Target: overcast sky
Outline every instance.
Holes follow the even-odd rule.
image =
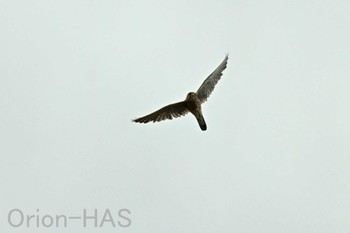
[[[1,228],[8,232],[98,232],[206,233],[233,232],[302,233],[350,232],[350,124],[349,93],[350,81],[350,2],[340,0],[260,1],[193,1],[45,0],[0,0],[0,134]],[[228,66],[211,96],[202,108],[209,129],[203,133],[192,115],[169,121],[144,125],[132,123],[131,119],[145,115],[165,105],[185,99],[188,92],[195,91],[205,79],[221,62],[229,52]],[[34,222],[29,226],[12,227],[8,220],[9,212],[17,207],[26,215],[37,215],[40,221],[44,215],[81,216],[85,208],[90,216],[97,208],[100,222],[105,210],[109,209],[115,220],[125,223],[117,214],[120,209],[130,209],[131,227],[112,227],[110,223],[94,229],[91,219],[86,229],[77,220],[69,222],[67,227],[36,227]]]

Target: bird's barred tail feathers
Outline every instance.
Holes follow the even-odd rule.
[[[205,131],[207,128],[206,122],[205,121],[203,115],[201,115],[197,117],[196,118],[200,127],[202,131]]]

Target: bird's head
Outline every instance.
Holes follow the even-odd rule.
[[[187,95],[186,100],[192,99],[195,98],[196,94],[197,93],[191,92],[190,91]]]

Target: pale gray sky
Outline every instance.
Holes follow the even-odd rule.
[[[132,225],[128,228],[114,227],[107,223],[101,228],[94,228],[91,223],[85,230],[79,222],[69,222],[66,228],[50,227],[49,231],[70,232],[80,231],[178,233],[261,232],[344,233],[350,231],[350,145],[349,103],[350,71],[350,1],[304,1],[158,1],[74,0],[46,1],[2,0],[0,4],[0,132],[1,228],[8,232],[47,232],[46,227],[33,225],[14,228],[8,222],[8,212],[15,208],[21,209],[25,215],[81,215],[84,208],[92,214],[95,207],[99,212],[100,221],[106,208],[110,209],[114,218],[119,221],[118,210],[123,208],[130,209]],[[189,91],[195,91],[206,77],[220,64],[226,53],[230,53],[228,66],[216,88],[202,109],[209,129],[203,133],[191,115],[171,121],[144,125],[132,123],[131,119],[144,115],[172,102],[183,100]]]

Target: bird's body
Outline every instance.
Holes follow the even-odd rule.
[[[196,94],[197,93],[192,92],[188,93],[188,94],[184,103],[185,104],[187,109],[195,116],[201,129],[204,130],[208,129],[207,128],[202,112],[201,107],[201,103],[199,99]]]
[[[228,57],[227,55],[224,60],[205,80],[197,91],[188,93],[186,99],[183,101],[168,105],[148,115],[133,120],[134,122],[143,123],[147,123],[151,121],[155,122],[178,117],[182,116],[190,112],[195,116],[197,120],[200,127],[203,131],[207,129],[207,127],[202,113],[201,106],[207,99],[213,90],[216,84],[221,77],[223,70],[226,68]]]

